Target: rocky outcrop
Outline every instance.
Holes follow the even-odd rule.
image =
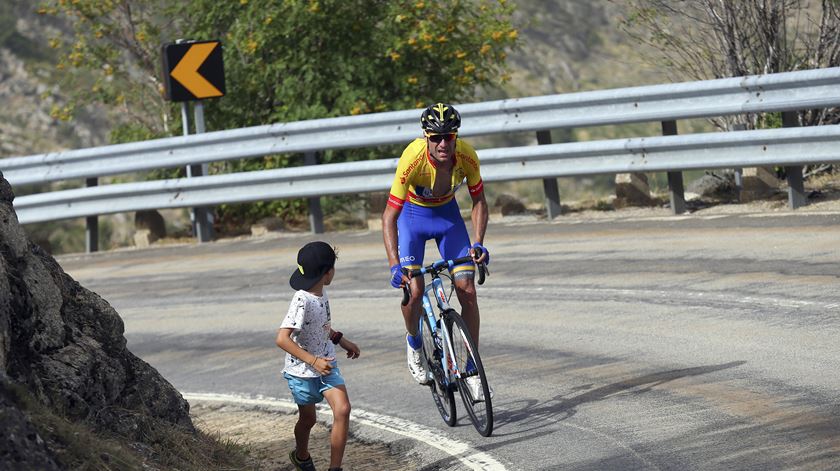
[[[174,425],[190,431],[194,430],[189,415],[189,405],[178,392],[153,368],[127,350],[122,319],[107,301],[83,287],[64,272],[55,260],[38,246],[30,242],[19,225],[11,204],[14,197],[10,187],[0,173],[0,387],[12,382],[23,387],[37,400],[59,415],[88,424],[96,430],[109,432],[133,441],[143,442],[145,432],[161,425]],[[4,412],[0,413],[4,420],[17,420],[12,426],[33,438],[23,415]],[[0,434],[0,460],[19,446],[8,434]],[[14,467],[29,469],[51,469],[40,461]],[[0,396],[0,408],[9,410],[11,402]],[[36,447],[39,440],[32,438],[31,445]],[[12,434],[20,441],[20,434]]]

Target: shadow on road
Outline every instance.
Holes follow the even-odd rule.
[[[736,361],[718,365],[712,365],[673,370],[645,375],[640,377],[624,380],[595,389],[590,390],[591,384],[573,387],[571,395],[581,391],[588,391],[569,397],[567,393],[559,395],[548,401],[542,402],[535,400],[530,400],[519,406],[515,403],[508,404],[497,409],[495,416],[498,430],[508,423],[517,423],[521,425],[526,425],[526,429],[518,432],[529,431],[552,425],[557,421],[566,419],[576,414],[578,406],[585,404],[604,400],[621,393],[641,394],[665,383],[682,378],[702,375],[740,366],[746,363],[745,361]],[[503,434],[493,433],[498,436]],[[533,427],[527,428],[528,424]]]

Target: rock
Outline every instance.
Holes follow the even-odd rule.
[[[148,439],[148,431],[164,425],[177,427],[190,432],[195,431],[189,416],[189,406],[177,390],[152,367],[131,353],[126,347],[123,321],[109,303],[70,278],[49,254],[28,239],[19,225],[11,204],[13,196],[5,180],[0,177],[0,322],[0,374],[10,382],[25,388],[33,398],[54,412],[76,422],[83,422],[95,430],[117,435],[133,441],[143,442]],[[23,462],[8,468],[0,461],[0,469],[52,469],[38,452],[37,440],[29,438],[27,443],[21,442],[16,430],[31,436],[12,405],[0,399],[0,420],[9,420],[9,433],[0,433],[0,459],[13,455],[20,446],[32,447],[33,453],[26,452]]]
[[[137,211],[135,214],[134,224],[137,231],[144,230],[149,230],[150,242],[153,242],[167,236],[165,221],[159,212],[155,210],[146,210],[144,211]]]
[[[749,202],[765,198],[775,193],[779,187],[779,181],[772,169],[764,167],[752,167],[750,168],[744,168],[742,174],[742,188],[739,196],[740,202]]]
[[[157,239],[152,236],[151,232],[147,229],[140,229],[135,232],[133,237],[134,241],[134,245],[138,248],[148,248],[151,244],[157,240]]]
[[[8,379],[0,373],[0,469],[8,470],[23,469],[33,469],[49,471],[61,469],[54,459],[44,440],[40,436],[34,426],[20,409]]]
[[[252,236],[263,236],[271,232],[282,231],[285,226],[284,222],[281,218],[275,217],[271,217],[267,218],[264,218],[252,225],[250,229]]]
[[[691,182],[686,189],[686,193],[691,193],[695,194],[702,199],[718,201],[733,201],[738,199],[737,189],[735,184],[734,173],[730,172],[706,172],[703,176]]]
[[[503,216],[522,214],[527,214],[527,209],[522,201],[513,195],[507,194],[500,194],[496,199],[493,205],[493,208],[499,210]]]
[[[613,203],[614,208],[619,208],[633,206],[653,206],[657,203],[651,196],[647,178],[645,174],[641,173],[622,173],[615,176],[616,192],[616,197]]]

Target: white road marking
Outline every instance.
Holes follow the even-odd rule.
[[[359,424],[376,428],[410,438],[438,449],[454,457],[467,469],[479,471],[506,471],[505,466],[488,454],[475,449],[465,443],[445,437],[439,430],[430,429],[418,424],[402,419],[366,411],[354,407],[351,412],[351,420]],[[254,398],[236,395],[204,393],[183,393],[183,397],[187,400],[233,403],[234,404],[297,410],[297,405],[292,401],[283,399],[260,396]],[[318,409],[318,413],[326,418],[331,416],[329,407],[321,405]]]

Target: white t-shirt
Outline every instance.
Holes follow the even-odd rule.
[[[326,292],[320,297],[303,290],[298,290],[291,301],[289,309],[280,327],[294,329],[291,337],[301,348],[315,356],[323,358],[335,358],[335,346],[329,339],[331,324],[331,317],[329,303]],[[321,375],[307,363],[287,352],[283,371],[293,376],[314,378]]]

